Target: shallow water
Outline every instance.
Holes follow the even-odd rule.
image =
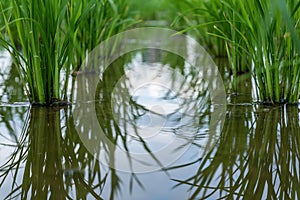
[[[227,87],[227,108],[223,129],[211,131],[211,122],[214,109],[209,97],[211,91],[206,90],[206,82],[194,72],[190,65],[172,54],[154,50],[135,52],[115,62],[105,73],[100,82],[98,75],[80,75],[72,85],[72,106],[61,108],[33,108],[29,106],[18,78],[17,71],[6,62],[8,58],[2,53],[0,83],[1,98],[0,109],[0,189],[1,199],[44,199],[48,198],[61,199],[143,199],[147,200],[174,199],[213,199],[224,198],[267,199],[299,198],[299,162],[300,122],[298,106],[286,106],[269,107],[255,103],[254,91],[250,83],[251,79],[246,75],[241,76],[238,96],[231,93],[229,76],[225,71],[222,76]],[[92,101],[88,97],[88,86],[97,87],[96,98]],[[226,63],[222,60],[218,64],[222,70],[226,69]]]

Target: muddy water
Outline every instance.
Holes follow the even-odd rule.
[[[224,60],[218,63],[227,89],[227,108],[224,125],[221,130],[216,129],[213,134],[209,131],[213,108],[209,99],[210,92],[196,86],[199,80],[201,85],[205,85],[193,71],[191,66],[172,54],[158,51],[143,51],[134,53],[113,63],[111,69],[105,72],[102,82],[96,76],[86,79],[78,77],[77,82],[70,86],[73,90],[72,106],[61,108],[34,108],[30,107],[18,78],[17,72],[8,61],[8,57],[2,53],[1,59],[0,90],[1,94],[0,113],[0,199],[44,199],[48,198],[61,199],[180,199],[211,199],[224,198],[267,199],[299,198],[299,164],[300,134],[298,106],[287,105],[272,107],[257,104],[249,75],[240,76],[238,96],[232,93],[231,82]],[[143,84],[140,88],[138,80],[153,79],[160,76],[167,78],[167,82],[176,87],[187,96],[181,96],[170,89],[170,85],[156,84]],[[94,101],[82,101],[77,111],[76,98],[84,96],[87,85],[93,85],[97,87],[96,97]],[[101,132],[94,134],[94,123],[100,124]],[[165,148],[169,154],[161,153]],[[179,73],[184,78],[177,78]]]

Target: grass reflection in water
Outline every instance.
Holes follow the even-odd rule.
[[[232,199],[282,199],[286,198],[295,199],[299,198],[299,144],[300,140],[299,131],[299,115],[297,106],[268,107],[241,103],[237,101],[228,107],[227,116],[223,130],[219,135],[218,142],[203,158],[199,153],[203,139],[207,138],[206,131],[208,126],[210,109],[209,105],[205,105],[200,109],[196,129],[197,134],[193,139],[193,143],[185,154],[171,166],[166,167],[162,170],[144,174],[126,173],[104,166],[94,157],[99,149],[95,149],[92,155],[83,144],[77,131],[71,108],[30,108],[24,124],[22,134],[15,139],[14,151],[0,167],[0,190],[7,187],[5,198],[42,199],[50,198],[61,199],[141,199],[175,198],[186,199],[215,199],[219,198]],[[111,106],[112,99],[116,100],[121,97],[116,96],[130,87],[126,81],[118,83],[123,87],[118,87],[119,91],[112,92],[119,79],[125,72],[123,68],[113,67],[106,75],[102,82],[97,85],[94,79],[90,78],[85,82],[78,82],[73,86],[82,87],[91,84],[97,87],[97,99],[94,103],[97,110],[97,119],[104,131],[105,135],[111,142],[120,144],[124,149],[133,150],[128,141],[132,141],[131,137],[139,135],[131,124],[120,129],[120,123],[128,121],[134,123],[133,116],[138,117],[137,113],[146,113],[148,108],[141,105],[141,101],[134,99],[126,99],[126,104],[118,106]],[[116,160],[115,149],[108,147],[104,140],[99,137],[90,137],[91,142],[98,142],[98,146],[108,151],[112,161]],[[143,144],[144,152],[152,148],[143,137],[135,138],[135,142]],[[123,66],[128,62],[120,60],[113,64],[117,66]],[[82,119],[92,111],[87,109],[82,115]],[[127,134],[129,125],[135,134]],[[1,118],[1,126],[6,126],[4,122],[7,118]],[[119,118],[113,116],[113,112],[120,113]],[[161,161],[152,154],[154,160],[158,163]],[[172,107],[171,112],[176,111],[177,107]],[[198,95],[205,99],[207,94]],[[186,73],[179,67],[179,73]],[[190,72],[189,76],[194,77],[194,73]],[[171,95],[165,99],[173,99]]]

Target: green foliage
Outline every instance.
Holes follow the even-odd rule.
[[[182,9],[186,7],[187,7],[186,2],[181,0],[155,0],[147,1],[135,0],[131,0],[130,5],[130,14],[134,16],[135,19],[146,23],[142,25],[159,26],[170,26],[176,16],[180,14]],[[172,27],[178,30],[182,27],[178,25],[179,23],[176,24],[179,26],[174,26]]]
[[[108,38],[112,35],[124,29],[129,22],[126,18],[127,8],[127,1],[115,0],[105,0],[101,1],[91,0],[55,0],[51,1],[41,0],[34,0],[30,1],[22,0],[14,0],[9,4],[0,2],[1,22],[5,25],[1,28],[0,45],[10,52],[26,86],[27,91],[31,103],[43,104],[48,105],[66,98],[66,93],[69,73],[72,65],[74,70],[77,70],[89,52],[102,41]],[[61,77],[61,71],[63,68],[66,72],[66,77]]]
[[[103,41],[120,32],[127,28],[134,23],[134,20],[130,19],[128,15],[128,1],[118,0],[105,0],[101,1],[89,0],[85,0],[81,1],[70,1],[68,12],[66,19],[67,22],[69,19],[78,16],[84,16],[84,20],[81,21],[77,30],[76,29],[76,21],[71,21],[71,26],[74,30],[73,38],[74,50],[70,56],[73,58],[72,62],[73,70],[77,71],[86,57],[87,54]],[[83,8],[89,7],[92,3],[92,7],[88,11]]]
[[[204,43],[213,48],[213,52],[217,55],[227,55],[229,59],[235,82],[234,90],[237,90],[236,76],[242,72],[251,71],[256,81],[260,98],[262,102],[278,103],[289,102],[298,102],[300,91],[299,82],[300,74],[299,70],[298,53],[300,49],[298,20],[299,18],[299,3],[295,1],[261,1],[253,0],[242,2],[237,0],[221,1],[217,0],[207,1],[199,1],[187,0],[193,7],[193,12],[184,15],[190,26],[183,31],[195,30],[202,39]]]
[[[10,9],[12,19],[3,12],[3,16],[7,35],[2,35],[1,42],[4,46],[12,55],[15,63],[21,72],[22,76],[28,87],[28,91],[30,100],[32,102],[49,104],[54,99],[59,99],[59,91],[60,71],[64,65],[68,63],[67,59],[69,48],[70,39],[69,35],[71,34],[69,29],[63,29],[64,21],[64,17],[66,13],[67,2],[58,0],[51,1],[39,1],[35,0],[31,1],[17,0],[12,2]],[[18,47],[15,43],[16,38],[21,43],[22,51],[18,51]],[[12,27],[16,27],[17,31],[16,36],[12,32]],[[11,40],[7,43],[7,37]],[[0,10],[4,10],[2,6]]]

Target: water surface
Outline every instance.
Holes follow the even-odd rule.
[[[220,198],[249,199],[295,199],[299,198],[299,150],[300,134],[298,106],[288,105],[270,107],[254,103],[253,90],[248,75],[242,75],[237,96],[232,93],[225,62],[219,64],[227,89],[227,106],[226,119],[222,130],[213,135],[209,132],[211,116],[213,110],[209,97],[210,93],[205,88],[205,81],[198,80],[190,65],[172,54],[155,50],[146,50],[132,53],[116,61],[105,73],[103,80],[97,83],[97,99],[93,102],[83,100],[81,105],[85,110],[74,117],[74,103],[78,95],[78,88],[86,88],[87,84],[96,84],[97,76],[80,81],[80,77],[69,87],[74,88],[72,100],[73,104],[68,107],[58,108],[35,108],[29,106],[16,70],[11,65],[6,54],[1,54],[0,90],[1,94],[0,113],[0,190],[1,198],[8,199],[132,199],[158,200],[163,199],[216,199]],[[117,150],[106,143],[108,141],[133,154],[146,154],[143,166],[162,165],[160,169],[143,173],[138,173],[129,166],[130,154],[122,164]],[[182,142],[180,146],[173,145],[174,154],[181,148],[187,149],[173,162],[168,165],[163,164],[166,155],[160,157],[152,153],[159,151],[170,144],[176,138]],[[87,116],[91,113],[90,104],[96,105],[97,122],[101,124],[107,141],[99,135],[91,134],[92,122]],[[158,84],[145,84],[140,87],[135,87],[141,81],[147,79],[156,79],[161,77],[167,79],[171,86],[181,86],[184,96],[172,91],[169,86]],[[82,132],[78,132],[78,119],[90,122],[91,126],[84,126]],[[109,159],[109,166],[98,160],[100,150],[108,153],[102,159]],[[82,140],[82,133],[91,144],[97,144],[92,152]],[[185,78],[178,78],[178,74]]]

